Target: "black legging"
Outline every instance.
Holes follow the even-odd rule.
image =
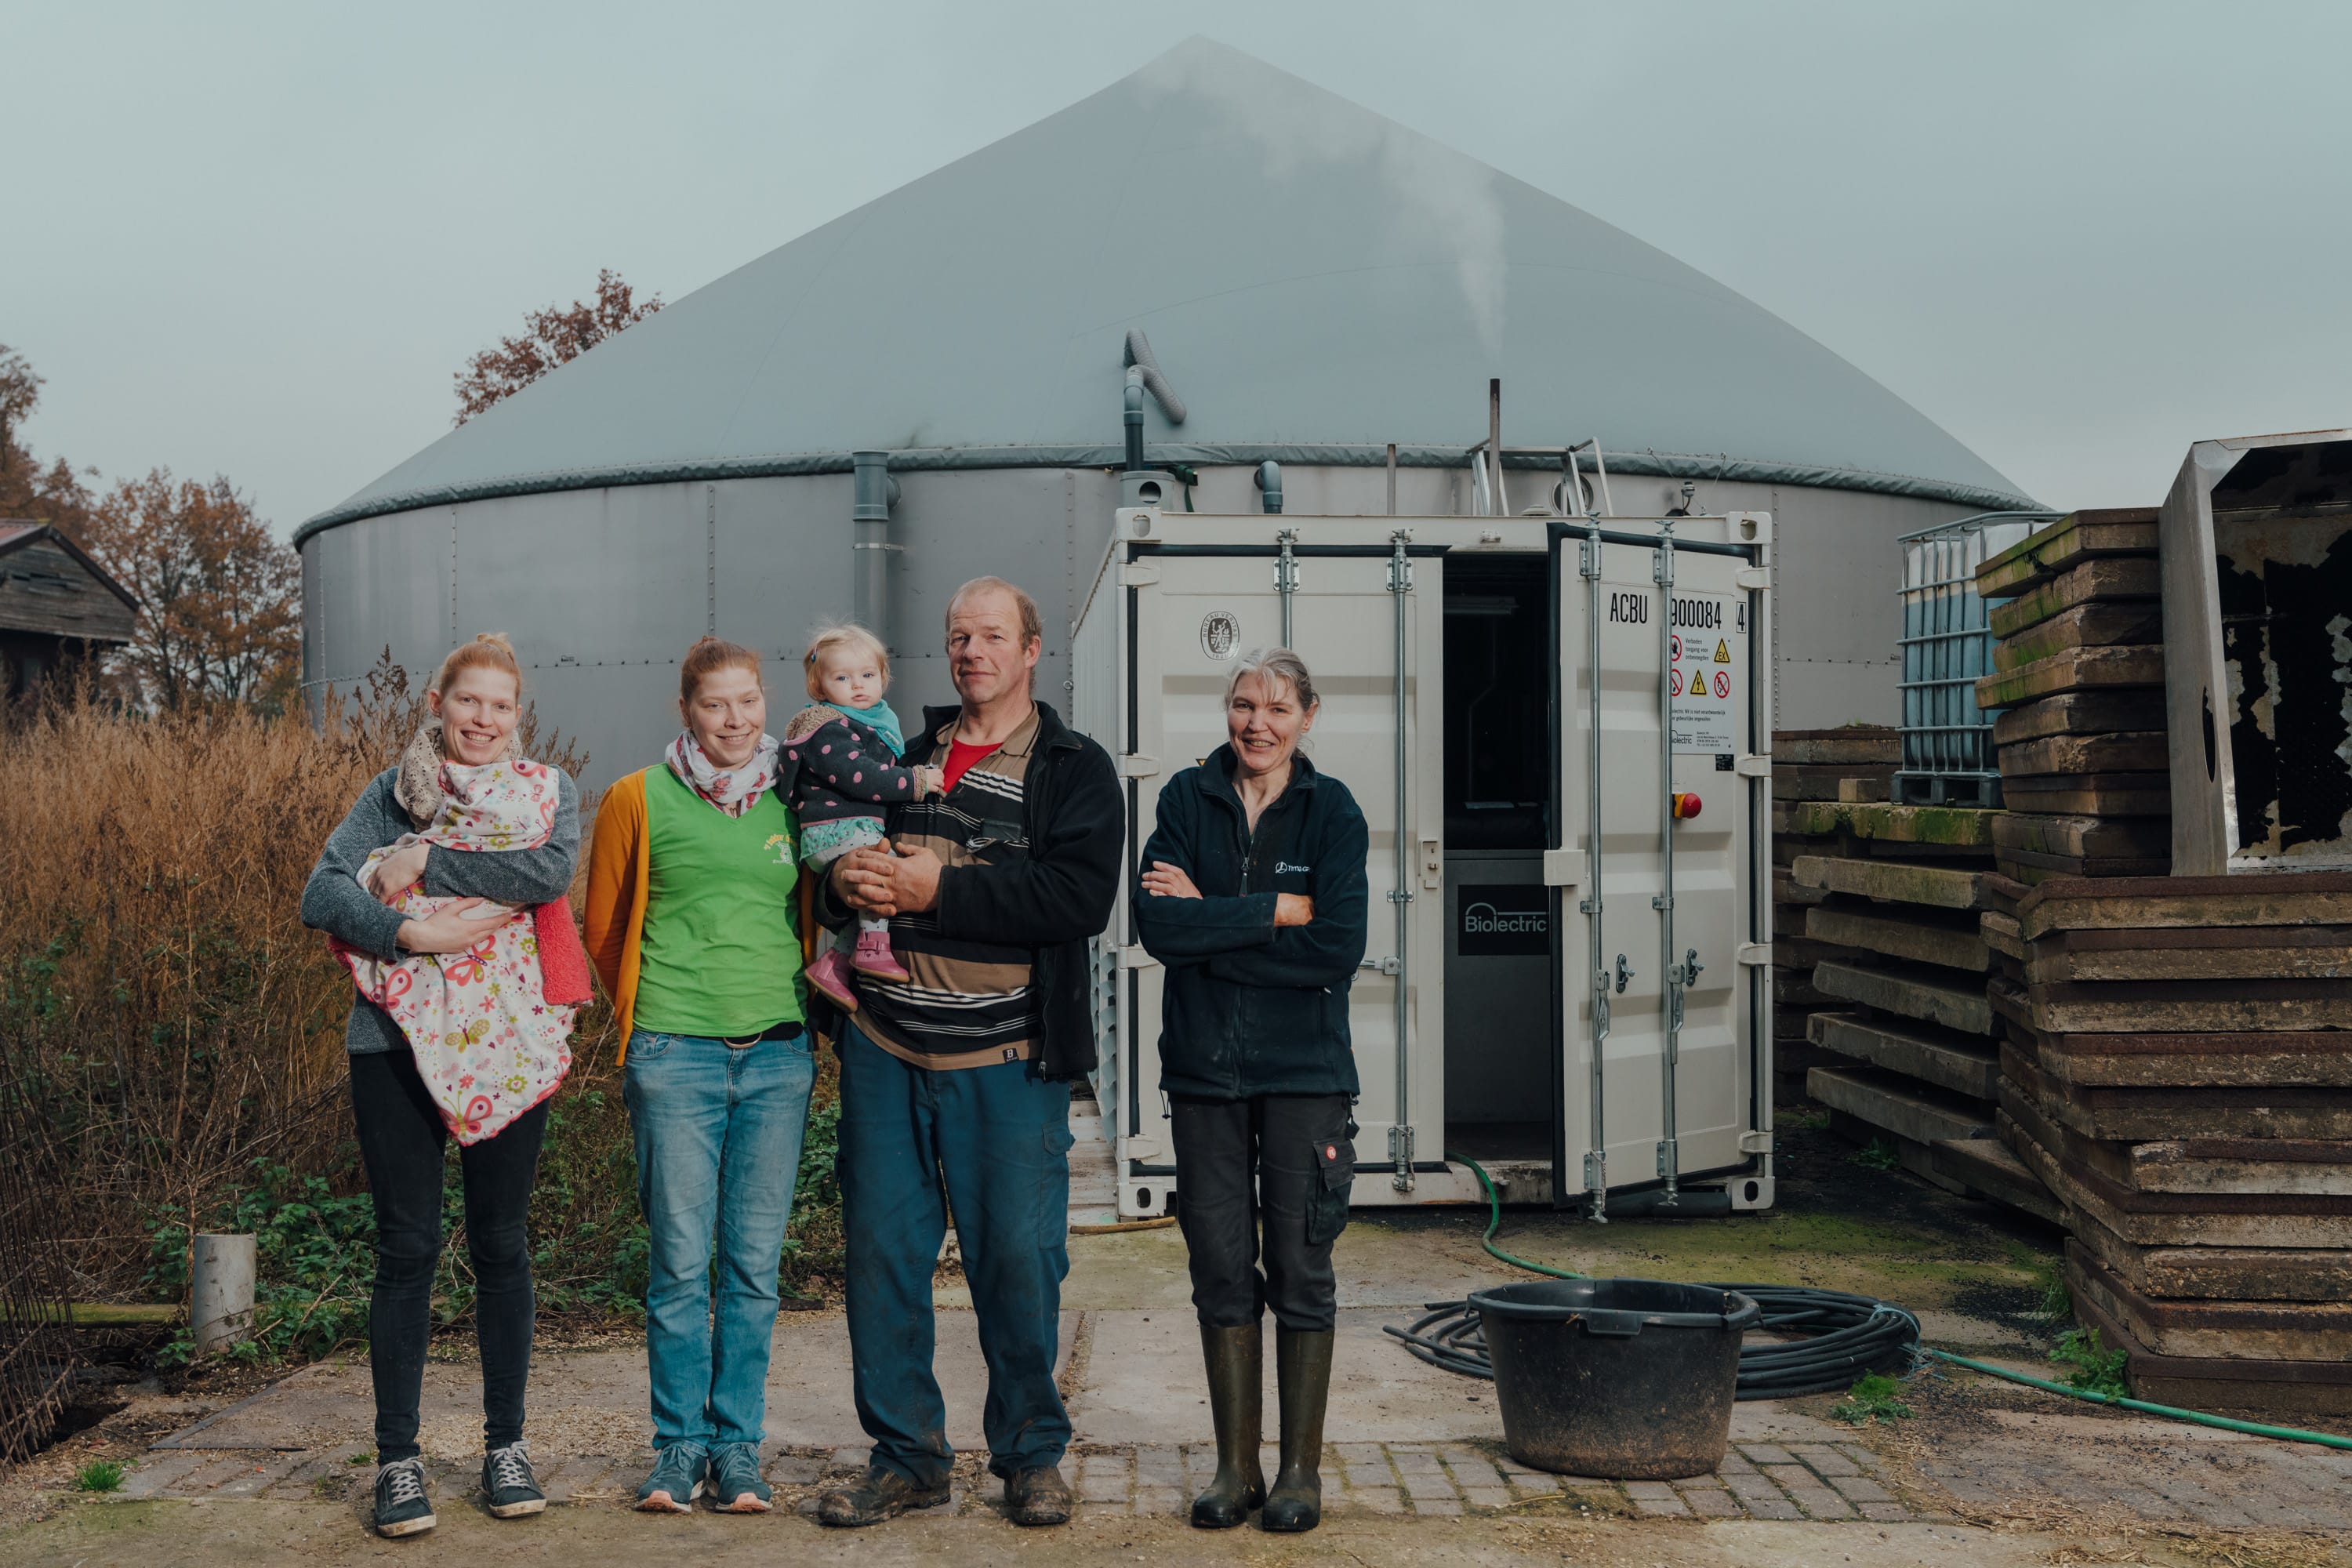
[[[378,1259],[371,1308],[371,1365],[377,1410],[375,1434],[379,1464],[416,1457],[421,1388],[429,1332],[431,1287],[442,1244],[443,1163],[448,1131],[407,1049],[351,1057],[352,1096],[360,1146],[376,1215]],[[489,1140],[460,1148],[467,1247],[476,1281],[477,1334],[483,1372],[486,1448],[504,1447],[521,1437],[534,1319],[534,1300],[525,1222],[548,1110],[543,1101]]]
[[[1311,1332],[1334,1328],[1336,1305],[1332,1247],[1346,1216],[1346,1184],[1354,1170],[1349,1095],[1268,1095],[1228,1102],[1172,1097],[1171,1132],[1180,1175],[1174,1201],[1188,1255],[1196,1312],[1202,1326],[1218,1329],[1254,1326],[1269,1307],[1281,1328]]]

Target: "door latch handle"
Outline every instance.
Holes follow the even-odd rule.
[[[1700,971],[1705,967],[1697,959],[1696,948],[1687,949],[1684,970],[1683,982],[1687,985],[1695,985]]]
[[[1616,957],[1614,989],[1619,994],[1623,994],[1631,979],[1636,973],[1629,964],[1625,954],[1622,952]]]

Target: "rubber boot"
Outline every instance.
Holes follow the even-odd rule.
[[[1191,1505],[1191,1524],[1201,1529],[1227,1529],[1244,1523],[1248,1511],[1265,1500],[1265,1486],[1259,1456],[1262,1428],[1263,1342],[1261,1325],[1255,1322],[1241,1328],[1202,1328],[1202,1337],[1218,1454],[1218,1467],[1212,1483]]]
[[[1261,1515],[1261,1527],[1267,1531],[1291,1532],[1313,1530],[1320,1521],[1319,1468],[1336,1331],[1296,1331],[1276,1327],[1277,1383],[1280,1405],[1280,1468]]]

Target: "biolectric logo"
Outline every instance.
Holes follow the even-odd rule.
[[[1548,913],[1542,910],[1497,911],[1491,904],[1481,902],[1467,907],[1463,915],[1463,931],[1467,934],[1493,934],[1539,933],[1548,931]]]

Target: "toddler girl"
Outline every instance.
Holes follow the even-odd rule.
[[[905,744],[900,721],[884,699],[889,678],[889,656],[877,637],[862,626],[849,624],[821,628],[803,658],[806,689],[814,702],[793,717],[782,738],[778,786],[798,816],[803,863],[819,874],[849,851],[884,843],[882,807],[942,790],[940,768],[898,766]],[[892,954],[887,919],[861,917],[854,939],[845,929],[838,945],[829,945],[804,971],[811,984],[838,1007],[852,1012],[859,1006],[847,971],[898,981],[911,978]]]

